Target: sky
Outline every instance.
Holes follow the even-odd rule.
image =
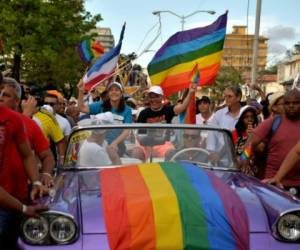
[[[156,52],[171,35],[181,30],[181,18],[175,16],[169,13],[161,13],[161,33],[152,45],[144,52],[158,34],[159,20],[158,16],[151,13],[154,11],[168,10],[180,16],[186,16],[198,10],[211,10],[216,12],[215,16],[204,12],[197,13],[185,19],[184,29],[187,29],[206,26],[213,22],[228,9],[228,16],[227,33],[231,33],[233,25],[249,25],[248,34],[254,34],[256,5],[256,0],[143,0],[85,0],[85,9],[93,14],[101,14],[103,20],[98,23],[96,27],[110,27],[117,43],[123,23],[126,22],[126,29],[122,47],[121,53],[128,54],[134,52],[139,56],[135,62],[140,64],[145,68]],[[272,65],[284,56],[287,49],[292,49],[293,45],[300,41],[300,17],[299,12],[300,4],[300,0],[262,0],[262,4],[260,24],[260,34],[269,38],[268,43],[268,65]]]

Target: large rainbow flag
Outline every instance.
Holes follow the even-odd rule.
[[[245,250],[249,249],[249,234],[247,213],[243,204],[235,192],[220,179],[213,174],[189,163],[149,163],[111,169],[100,170],[100,180],[105,222],[110,249],[128,249],[132,250],[149,249],[208,249]]]
[[[165,94],[168,95],[175,93],[185,88],[187,88],[190,82],[190,75],[195,65],[198,63],[201,77],[200,86],[211,84],[214,82],[218,71],[220,67],[221,58],[226,31],[227,17],[227,12],[220,16],[215,22],[208,26],[184,31],[178,32],[169,38],[164,45],[160,48],[151,61],[148,66],[148,71],[152,85],[160,85],[163,89]]]

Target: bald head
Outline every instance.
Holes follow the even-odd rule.
[[[285,94],[284,99],[284,104],[285,114],[288,119],[293,120],[299,120],[300,118],[300,91],[296,89],[292,89]]]
[[[298,98],[300,98],[300,91],[297,89],[295,88],[287,92],[284,96],[285,98],[288,97],[292,96]]]

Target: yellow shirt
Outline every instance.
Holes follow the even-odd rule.
[[[62,140],[64,137],[62,130],[59,125],[55,118],[52,114],[45,110],[43,110],[41,111],[43,112],[39,111],[33,115],[33,119],[36,120],[40,124],[43,131],[47,138],[55,143],[56,143]]]

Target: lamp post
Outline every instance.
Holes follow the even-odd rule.
[[[175,13],[175,12],[168,10],[162,10],[158,11],[153,11],[152,14],[155,15],[160,15],[162,13],[168,13],[177,17],[181,19],[181,27],[183,32],[184,28],[185,20],[190,17],[198,13],[207,13],[213,15],[217,12],[209,10],[198,10],[191,13],[185,16],[183,14],[182,16]]]

